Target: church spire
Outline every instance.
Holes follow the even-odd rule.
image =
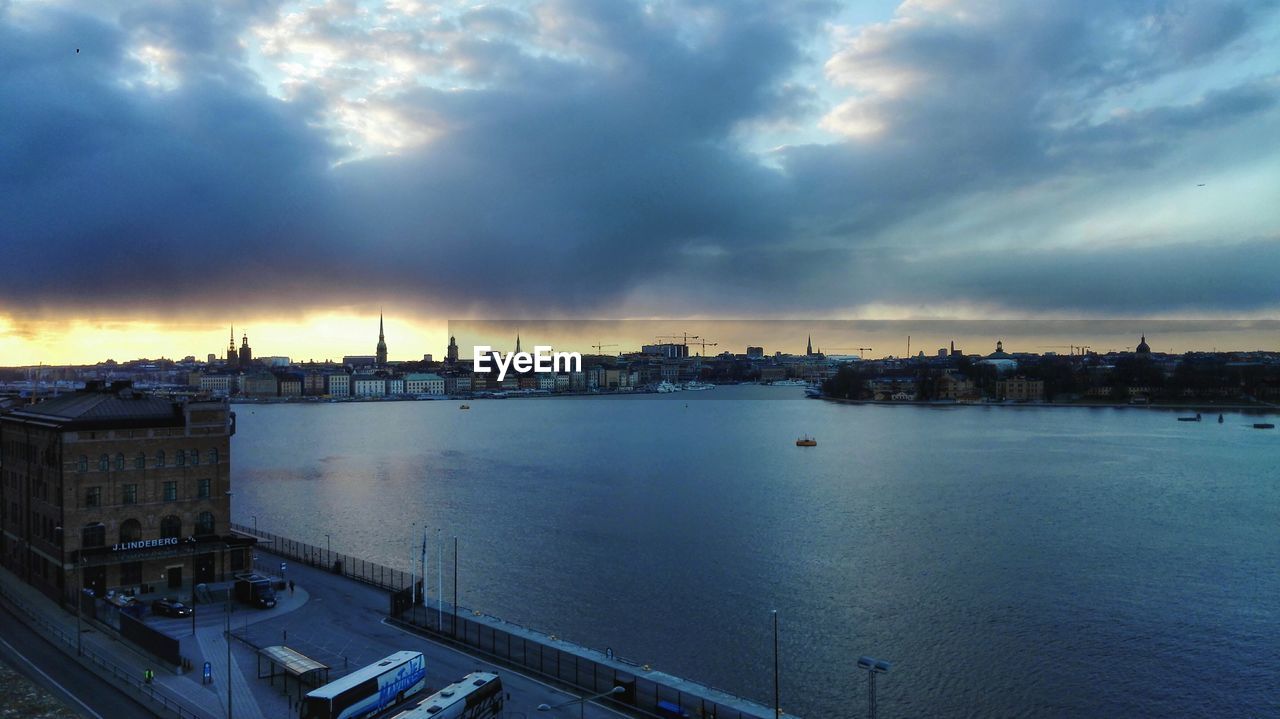
[[[521,350],[521,341],[519,331],[517,331],[517,338],[515,352],[520,354]]]
[[[808,340],[806,353],[809,355],[813,355],[813,347],[812,342],[811,335],[809,335]]]
[[[385,340],[383,314],[380,309],[379,326],[379,333],[378,342],[376,348],[376,364],[379,366],[385,366],[387,359],[387,346]]]

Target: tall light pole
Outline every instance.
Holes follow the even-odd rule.
[[[437,561],[438,589],[437,594],[438,602],[438,628],[442,633],[443,623],[443,573],[442,569],[443,565],[443,540],[440,527],[437,530],[437,544],[438,554]]]
[[[580,719],[585,718],[585,704],[589,702],[606,696],[620,694],[626,691],[624,687],[620,686],[615,686],[611,690],[591,696],[574,699],[564,703],[552,706],[544,703],[537,706],[537,711],[548,711],[565,707],[577,703],[580,708]]]
[[[325,535],[326,539],[326,565],[331,566],[331,540],[330,536],[327,532]]]
[[[772,610],[773,633],[774,681],[775,719],[780,719],[781,715],[780,704],[779,675],[779,651],[778,628],[778,615],[777,610]]]
[[[257,515],[256,515],[251,515],[253,523],[255,537],[258,533]]]
[[[892,665],[888,662],[880,660],[865,655],[858,659],[857,664],[858,668],[865,669],[868,673],[868,719],[875,719],[876,713],[876,683],[875,678],[878,673],[888,673]]]

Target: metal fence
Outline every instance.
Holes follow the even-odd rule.
[[[314,567],[327,569],[337,574],[393,592],[409,586],[411,574],[379,564],[321,547],[238,524],[232,522],[231,527],[234,531],[260,538],[256,548]]]
[[[763,719],[772,715],[772,710],[761,706],[753,711],[741,707],[756,703],[703,686],[705,693],[670,686],[661,679],[646,677],[650,667],[618,657],[584,648],[513,625],[513,632],[504,629],[479,613],[459,608],[457,613],[447,604],[442,608],[413,605],[401,596],[392,600],[392,621],[430,636],[460,645],[493,661],[585,693],[602,693],[621,685],[625,692],[599,701],[633,713],[662,718],[682,716],[712,719]],[[732,699],[717,701],[706,694],[719,694]]]
[[[208,715],[184,702],[158,691],[156,685],[149,684],[83,644],[77,657],[77,637],[69,635],[60,627],[31,610],[24,602],[7,591],[3,582],[0,582],[0,595],[8,605],[25,617],[29,625],[40,629],[43,635],[51,639],[64,651],[108,681],[114,683],[133,695],[150,701],[155,710],[166,716],[176,717],[176,719],[208,719]]]

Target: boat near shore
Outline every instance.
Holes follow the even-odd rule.
[[[817,446],[816,438],[806,435],[796,440],[795,445],[801,447],[813,447]]]

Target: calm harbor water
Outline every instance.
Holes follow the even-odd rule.
[[[1280,432],[1250,429],[1257,416],[1228,413],[1224,424],[1175,422],[1175,413],[1138,409],[845,406],[801,399],[798,388],[722,387],[706,392],[628,397],[472,401],[470,412],[449,401],[238,406],[238,433],[232,442],[235,520],[321,545],[329,533],[335,550],[405,568],[418,557],[423,526],[460,541],[459,603],[768,703],[772,701],[771,609],[780,611],[783,710],[806,717],[851,716],[864,708],[866,679],[853,666],[861,653],[895,662],[877,686],[881,717],[1280,716]],[[818,437],[818,448],[796,448],[793,440],[806,432]]]

